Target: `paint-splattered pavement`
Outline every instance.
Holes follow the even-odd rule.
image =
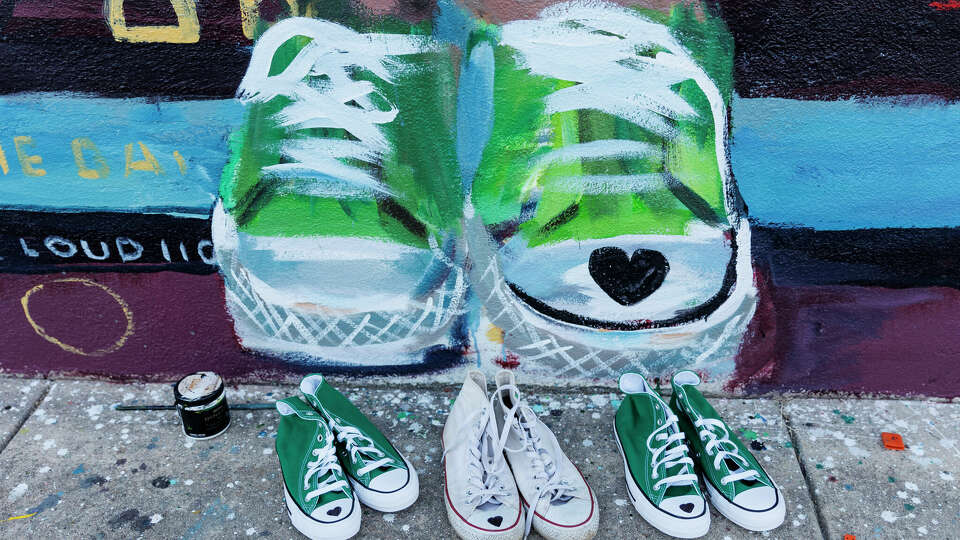
[[[0,379],[0,538],[222,538],[233,537],[302,538],[289,524],[283,507],[277,461],[273,448],[278,415],[271,409],[232,411],[232,426],[223,436],[203,442],[186,439],[174,411],[117,411],[115,405],[168,404],[172,399],[168,384],[116,384],[104,382]],[[711,399],[717,409],[752,449],[781,487],[788,502],[787,519],[781,528],[763,535],[746,532],[714,512],[709,538],[833,538],[960,538],[960,402],[791,399]],[[365,386],[355,381],[339,385],[409,457],[421,475],[421,497],[412,508],[394,515],[365,510],[360,538],[454,538],[442,505],[439,436],[457,385],[398,386]],[[601,508],[600,539],[662,537],[638,516],[628,501],[621,462],[612,439],[611,420],[620,396],[603,390],[569,388],[556,390],[534,389],[526,398],[550,426],[598,495]],[[228,391],[230,403],[265,403],[293,394],[293,387],[241,386]],[[901,433],[907,448],[903,452],[883,448],[880,432]]]

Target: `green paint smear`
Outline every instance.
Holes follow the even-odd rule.
[[[785,442],[784,445],[785,448],[793,448],[793,447],[792,443],[788,441],[789,442]]]
[[[914,505],[905,503],[904,506],[905,510],[909,511],[913,511],[915,508],[915,506]]]
[[[842,414],[842,412],[838,409],[834,409],[833,412],[834,414],[839,415],[842,420],[847,424],[851,424],[855,422],[855,417],[848,415]]]
[[[890,476],[888,476],[888,482],[891,483],[895,483],[896,481],[896,479],[894,477]]]
[[[492,133],[473,183],[472,202],[488,226],[516,219],[522,206],[538,197],[532,218],[520,224],[520,232],[531,247],[573,239],[579,240],[641,233],[682,235],[690,223],[698,219],[666,186],[639,194],[582,194],[571,188],[569,180],[586,175],[635,175],[668,172],[706,201],[721,223],[725,222],[723,187],[716,158],[712,117],[707,98],[691,79],[675,86],[673,90],[690,104],[700,117],[672,123],[684,137],[668,142],[636,125],[609,114],[593,110],[568,111],[546,115],[543,100],[553,92],[577,83],[538,76],[516,65],[515,51],[503,46],[495,49],[494,113]],[[727,103],[732,95],[732,37],[720,18],[707,14],[699,21],[692,6],[677,4],[668,16],[659,12],[637,8],[642,14],[667,25],[716,83]],[[625,139],[645,142],[665,148],[664,158],[591,160],[536,166],[537,159],[554,148],[605,139]],[[636,54],[653,57],[659,50],[642,50]]]
[[[758,438],[758,434],[755,431],[741,428],[741,434],[742,438],[749,440],[755,440]]]
[[[824,466],[822,464],[818,463],[814,466],[818,469],[824,469]]]

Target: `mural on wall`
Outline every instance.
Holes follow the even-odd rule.
[[[510,5],[482,0],[423,2],[368,0],[177,0],[44,3],[0,0],[0,53],[10,68],[0,90],[0,308],[7,325],[0,370],[165,378],[203,366],[250,380],[317,368],[355,373],[416,373],[475,363],[564,378],[608,378],[630,368],[655,377],[686,366],[733,390],[837,389],[960,395],[960,377],[943,370],[960,350],[960,235],[955,230],[960,191],[950,179],[960,160],[950,139],[959,119],[957,70],[938,50],[960,39],[960,9],[883,1],[867,10],[849,1],[831,0],[833,11],[753,1],[665,2],[540,1]],[[858,42],[844,40],[852,23]]]
[[[453,4],[442,4],[432,23],[402,26],[403,33],[363,32],[323,19],[292,18],[276,24],[259,39],[237,95],[248,104],[246,125],[231,138],[233,156],[221,184],[221,200],[214,212],[214,239],[238,336],[246,347],[273,353],[304,353],[323,359],[365,364],[395,363],[430,346],[469,346],[493,331],[523,367],[563,375],[614,376],[628,367],[651,373],[680,366],[700,367],[722,355],[729,366],[753,306],[749,229],[727,159],[726,101],[716,83],[674,34],[699,36],[701,61],[716,69],[730,91],[730,60],[722,25],[699,22],[690,8],[680,7],[657,22],[641,11],[607,3],[554,4],[533,20],[519,20],[496,26],[473,20]]]

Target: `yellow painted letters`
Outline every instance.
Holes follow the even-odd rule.
[[[78,175],[82,178],[87,179],[97,179],[106,178],[109,174],[110,170],[108,165],[101,152],[89,138],[84,137],[80,137],[73,140],[71,144],[73,154],[77,168]],[[85,149],[93,153],[92,160],[96,167],[92,168],[88,167],[83,154]]]
[[[2,145],[0,145],[0,170],[5,176],[9,172],[9,168],[7,160],[3,150]]]
[[[139,160],[133,160],[133,143],[125,145],[125,159],[126,163],[125,170],[125,176],[129,176],[131,170],[146,171],[152,171],[157,175],[163,174],[163,170],[156,159],[144,143],[138,141],[137,143],[143,155],[143,159]]]
[[[46,170],[34,167],[42,164],[42,158],[38,155],[28,155],[25,147],[30,147],[34,146],[32,137],[26,136],[17,136],[13,138],[18,159],[24,173],[28,176],[40,177],[46,175]],[[6,166],[4,170],[6,173]]]

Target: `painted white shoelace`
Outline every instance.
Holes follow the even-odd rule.
[[[344,480],[334,480],[333,471],[343,471],[337,458],[332,432],[328,431],[325,438],[318,436],[317,440],[325,445],[321,448],[314,449],[311,454],[318,459],[307,463],[308,470],[304,476],[304,490],[310,489],[310,481],[316,475],[318,479],[317,489],[310,491],[306,494],[305,500],[309,501],[331,491],[344,490],[348,483]]]
[[[656,429],[647,437],[646,444],[648,450],[652,452],[651,465],[653,471],[651,476],[654,480],[658,479],[660,466],[664,465],[664,470],[679,465],[686,465],[693,466],[693,460],[687,455],[688,449],[684,442],[685,436],[679,429],[677,416],[671,413],[667,417],[664,425]],[[698,481],[697,475],[692,473],[682,473],[665,477],[654,484],[653,489],[657,490],[662,485],[672,486],[685,485],[695,485]],[[654,448],[651,443],[655,440],[664,442],[661,446]],[[687,470],[685,466],[683,470]]]
[[[721,484],[726,485],[732,482],[753,478],[759,476],[759,472],[753,469],[747,459],[739,453],[738,445],[729,439],[729,433],[722,421],[709,418],[702,418],[695,421],[694,425],[698,428],[701,440],[706,441],[705,451],[711,456],[716,449],[713,465],[718,471],[722,462],[727,459],[733,460],[743,469],[739,472],[728,474],[721,479]],[[714,429],[722,433],[718,436]]]
[[[370,81],[354,79],[352,72],[357,66],[388,82],[405,67],[394,57],[424,52],[434,47],[423,37],[395,34],[363,34],[329,21],[301,18],[291,18],[277,23],[258,40],[253,52],[249,67],[241,82],[237,97],[246,102],[267,102],[280,95],[292,100],[275,116],[281,126],[299,130],[315,128],[335,128],[348,130],[354,140],[321,137],[293,138],[284,142],[279,148],[286,161],[262,168],[262,175],[288,181],[290,191],[307,195],[353,197],[391,192],[373,172],[349,162],[376,163],[393,148],[380,127],[393,121],[399,112]],[[282,72],[270,75],[275,52],[296,35],[311,39]]]
[[[441,460],[445,459],[449,452],[463,444],[471,444],[469,451],[470,458],[467,463],[468,487],[464,494],[464,503],[475,508],[487,503],[503,504],[507,502],[506,497],[510,494],[503,480],[510,472],[503,454],[508,426],[498,438],[491,436],[488,431],[488,425],[493,419],[493,397],[490,402],[482,409],[475,412],[460,428],[455,437],[456,443],[445,449]]]
[[[523,451],[531,460],[535,471],[533,477],[538,483],[536,489],[537,495],[536,500],[532,501],[526,515],[525,536],[530,532],[534,515],[541,500],[548,497],[551,503],[560,500],[567,499],[577,496],[576,488],[570,484],[569,480],[561,476],[557,465],[560,461],[559,456],[553,456],[549,448],[544,445],[539,433],[534,429],[539,423],[536,414],[527,404],[525,400],[519,400],[505,414],[505,425],[511,428],[519,434],[522,440],[522,446],[516,449],[505,446],[508,451],[515,452]],[[518,389],[513,385],[504,385],[497,389],[495,396],[502,396],[504,391],[512,392]]]
[[[353,462],[360,461],[365,465],[357,470],[357,475],[362,476],[380,467],[392,464],[396,461],[374,446],[371,439],[352,426],[343,426],[331,421],[331,425],[337,433],[337,439],[345,444]]]

